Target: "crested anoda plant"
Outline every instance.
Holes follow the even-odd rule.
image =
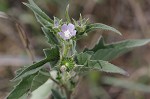
[[[70,17],[68,13],[69,7],[70,6],[67,6],[65,14],[66,16],[66,20],[56,18],[55,16],[53,20],[47,15],[31,0],[29,0],[29,3],[22,3],[31,9],[34,13],[37,20],[41,25],[44,33],[50,46],[47,48],[43,50],[45,55],[45,58],[40,61],[33,64],[29,66],[25,66],[20,69],[16,72],[16,75],[12,81],[19,81],[19,82],[14,88],[11,93],[7,96],[7,99],[20,99],[21,96],[27,95],[31,93],[35,90],[37,89],[50,79],[59,86],[53,86],[52,91],[52,95],[54,99],[73,99],[72,94],[76,86],[79,79],[78,78],[80,75],[81,77],[83,73],[87,73],[93,71],[105,72],[110,73],[116,73],[124,75],[128,75],[128,73],[122,69],[108,62],[119,56],[131,50],[136,47],[144,45],[150,42],[150,40],[149,39],[137,40],[127,40],[115,43],[109,44],[105,44],[105,43],[102,37],[98,42],[96,46],[91,49],[87,49],[87,48],[82,52],[78,52],[76,49],[76,41],[86,36],[92,31],[97,30],[95,29],[107,30],[111,31],[120,35],[122,34],[117,30],[111,27],[101,23],[91,23],[86,19],[82,18],[81,14],[80,17],[77,21],[71,18]],[[52,71],[56,71],[56,78],[54,78],[51,74]],[[49,69],[46,69],[45,66],[46,63],[50,63]]]

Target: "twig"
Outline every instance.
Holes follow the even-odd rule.
[[[19,33],[19,35],[24,46],[28,55],[31,59],[33,63],[35,62],[33,53],[32,52],[30,46],[29,48],[30,43],[27,37],[26,33],[23,29],[20,24],[16,23],[16,27]]]

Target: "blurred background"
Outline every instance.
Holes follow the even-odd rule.
[[[48,45],[41,30],[40,26],[37,22],[31,10],[22,4],[22,2],[27,2],[27,0],[0,0],[0,99],[3,99],[8,93],[11,89],[12,84],[8,81],[13,78],[15,74],[15,70],[20,67],[32,63],[32,60],[36,60],[40,59],[45,56],[43,54],[43,49],[48,47]],[[95,31],[87,37],[82,40],[78,41],[78,49],[82,50],[85,46],[88,47],[92,47],[96,42],[99,38],[101,34],[104,36],[106,42],[109,43],[127,39],[135,39],[150,38],[150,0],[70,0],[70,16],[75,19],[78,20],[80,13],[86,18],[89,18],[90,22],[104,23],[113,27],[119,30],[122,34],[124,35],[120,36],[108,31]],[[92,99],[92,95],[87,92],[92,90],[96,97],[94,99],[150,99],[150,89],[148,89],[150,82],[150,43],[149,45],[143,46],[139,48],[134,49],[133,51],[129,52],[121,57],[111,62],[118,66],[119,66],[129,72],[130,76],[126,77],[118,75],[111,75],[120,79],[113,79],[102,81],[98,78],[96,86],[91,88],[87,89],[85,84],[81,85],[81,92],[78,99]],[[63,18],[65,9],[68,2],[67,0],[34,0],[52,19],[54,15],[59,18]],[[19,33],[15,24],[16,20],[20,24],[23,30],[22,31],[26,32],[27,38],[29,39],[29,43],[26,38]],[[11,16],[7,18],[3,12],[4,12]],[[29,44],[31,52],[27,49]],[[26,40],[24,41],[22,40],[22,36]],[[24,44],[27,40],[28,45]],[[32,53],[32,55],[28,55],[28,53]]]

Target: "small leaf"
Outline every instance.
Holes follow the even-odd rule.
[[[69,24],[71,21],[69,14],[69,3],[68,6],[66,8],[66,14],[65,12],[67,21]]]
[[[88,52],[83,52],[85,53],[82,52],[80,53],[76,56],[77,60],[77,64],[82,65],[84,65],[91,57],[93,53],[94,52],[90,51]],[[89,55],[89,53],[90,53],[90,54]]]
[[[86,32],[87,33],[93,31],[97,29],[106,30],[112,31],[120,35],[122,34],[117,30],[114,28],[104,24],[100,23],[93,23],[95,24],[91,24],[87,25],[85,33]]]
[[[100,60],[89,60],[87,65],[85,66],[79,66],[75,67],[75,69],[73,70],[83,72],[96,71],[100,71],[110,73],[116,73],[124,75],[128,75],[128,73],[122,69],[106,61]]]
[[[54,99],[65,99],[65,97],[64,97],[57,91],[53,89],[52,90],[52,94],[54,97]]]
[[[29,66],[26,68],[21,72],[17,75],[16,76],[12,81],[20,80],[21,79],[28,76],[29,75],[36,73],[42,68],[43,68],[43,65],[49,61],[48,59],[44,59],[38,62],[33,64],[34,65]]]
[[[16,87],[15,85],[15,87],[12,91],[7,97],[6,99],[18,99],[25,94],[29,92],[32,81],[36,74],[32,74],[34,75],[31,75],[27,77],[26,76],[23,80],[22,79]]]
[[[90,58],[93,60],[102,60],[109,61],[114,59],[131,50],[136,47],[138,47],[146,44],[150,42],[150,39],[145,39],[141,40],[127,40],[120,42],[110,44],[106,44],[102,41],[104,40],[100,40],[100,42],[92,49],[89,51],[95,51],[94,55]]]
[[[53,47],[57,45],[59,45],[59,41],[58,40],[52,31],[51,31],[47,28],[46,27],[42,27],[42,29],[45,35],[48,40],[48,43]]]
[[[103,37],[100,37],[97,44],[93,47],[95,48],[89,49],[86,48],[84,51],[84,52],[87,51],[91,51],[95,52],[100,49],[105,49],[105,43]]]

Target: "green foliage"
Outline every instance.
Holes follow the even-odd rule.
[[[28,76],[36,73],[43,68],[44,64],[45,64],[50,60],[46,59],[44,59],[38,62],[33,64],[34,65],[29,66],[26,68],[21,72],[17,75],[16,76],[12,81],[20,80],[21,79]]]
[[[87,53],[89,52],[84,53],[82,52],[77,55],[77,64],[81,65],[85,65],[88,60],[90,60],[91,57],[93,53],[92,50],[90,53],[89,51],[90,54]]]
[[[34,2],[33,0],[29,0],[29,3],[31,4],[23,3],[23,4],[30,8],[34,13],[36,18],[39,23],[43,26],[42,29],[45,35],[48,40],[48,42],[52,47],[56,45],[59,45],[59,43],[54,33],[55,32],[52,27],[53,27],[53,25],[54,21],[50,18],[49,17],[49,16],[44,13]]]
[[[53,48],[49,49],[51,48],[45,49],[43,50],[46,57],[47,60],[48,58],[51,68],[53,68],[59,60],[60,56],[59,54],[59,50],[58,47],[54,47],[56,48]]]
[[[54,99],[67,99],[59,93],[58,90],[52,89],[52,94],[54,97]]]
[[[29,2],[31,4],[23,3],[25,5],[28,7],[33,11],[38,21],[40,21],[40,23],[42,23],[43,24],[43,22],[45,22],[48,23],[47,25],[49,25],[53,23],[53,20],[49,18],[49,16],[46,15],[37,5],[34,3],[33,0],[29,0]],[[46,20],[44,21],[44,20]],[[42,21],[41,21],[42,20]],[[47,21],[47,22],[46,21]],[[49,23],[48,22],[49,22]]]
[[[36,75],[32,81],[31,88],[30,86],[30,91],[34,91],[35,90],[42,85],[49,79],[50,75],[48,72],[44,71],[39,71],[37,75]]]
[[[49,75],[44,74],[43,71],[39,71],[39,72],[28,76],[22,79],[19,83],[13,90],[9,95],[7,98],[8,99],[18,99],[25,94],[29,94],[31,92],[35,90],[48,80],[49,76]]]
[[[65,12],[67,21],[69,24],[71,21],[69,14],[69,4],[66,8],[66,14]]]
[[[35,74],[28,76],[24,78],[24,79],[20,81],[18,85],[14,88],[7,98],[8,99],[18,99],[25,94],[29,92],[33,78],[37,75]]]
[[[122,34],[117,30],[114,28],[104,24],[100,23],[93,23],[95,24],[91,24],[87,25],[85,32],[87,33],[93,31],[97,29],[106,30],[112,31],[120,35]]]
[[[45,27],[42,27],[42,29],[45,35],[48,40],[48,42],[51,46],[52,47],[57,46],[55,45],[59,45],[59,42],[56,37],[54,33],[49,29]]]
[[[128,73],[122,69],[108,62],[117,57],[133,49],[133,48],[141,46],[146,44],[150,42],[150,40],[149,39],[139,40],[127,40],[115,43],[109,44],[105,44],[105,43],[102,38],[97,45],[94,48],[90,49],[86,49],[82,52],[80,53],[76,52],[76,40],[85,36],[90,32],[96,30],[96,29],[107,30],[114,32],[121,35],[121,33],[117,30],[109,26],[105,25],[101,23],[88,24],[88,20],[84,19],[83,19],[81,15],[79,21],[76,21],[73,19],[75,25],[65,25],[63,24],[68,24],[71,23],[71,19],[69,15],[69,4],[66,9],[65,15],[67,22],[63,22],[63,21],[55,17],[54,16],[54,21],[39,8],[33,1],[34,0],[29,0],[29,4],[25,3],[24,4],[28,7],[34,12],[35,16],[40,24],[42,25],[42,29],[50,45],[50,48],[44,49],[45,58],[44,59],[29,66],[25,66],[20,69],[16,72],[16,77],[12,80],[15,81],[20,80],[19,84],[17,85],[7,98],[8,99],[17,99],[23,96],[27,97],[27,95],[35,90],[45,83],[49,78],[58,85],[60,85],[58,89],[65,90],[67,98],[74,88],[77,82],[73,82],[75,77],[73,76],[78,76],[82,75],[82,72],[98,71],[102,72],[111,73],[116,73],[124,75],[128,75]],[[55,89],[52,88],[52,95],[53,95],[55,99],[67,99],[58,91],[60,90],[55,90],[56,88],[54,87]],[[56,70],[58,76],[53,78],[49,73],[53,71],[51,70]],[[115,79],[108,80],[104,79],[104,81],[108,84],[114,83]],[[69,39],[61,39],[60,36],[65,36],[66,37],[71,35],[73,35],[73,37]],[[49,66],[48,71],[46,71],[44,66],[46,63],[50,63],[50,68]],[[129,86],[124,86],[124,88],[128,88],[132,86],[134,84],[129,82]],[[122,82],[118,80],[118,83],[115,83],[120,86]],[[59,31],[60,32],[65,34],[60,35]],[[150,90],[146,89],[147,93]],[[147,87],[141,86],[145,89]],[[140,90],[142,89],[140,88],[136,88]],[[65,26],[64,27],[60,27],[63,25]],[[67,30],[64,29],[67,28]],[[73,29],[72,31],[70,30]],[[73,32],[72,34],[70,33]]]
[[[90,58],[93,60],[98,60],[96,59],[109,61],[114,59],[122,55],[123,54],[124,54],[129,51],[130,51],[134,48],[137,47],[142,46],[150,42],[150,41],[149,39],[137,40],[127,40],[115,43],[110,44],[106,44],[102,41],[104,40],[102,38],[99,43],[92,49],[89,51],[93,51],[95,52],[93,56]]]
[[[100,60],[92,60],[90,59],[91,55],[86,53],[86,51],[84,54],[82,53],[78,55],[80,56],[76,56],[81,58],[77,58],[78,60],[77,59],[79,66],[76,66],[74,70],[77,72],[83,72],[96,71],[100,71],[110,73],[117,73],[125,75],[128,75],[128,73],[122,69],[106,61]]]
[[[51,61],[58,61],[59,59],[59,51],[58,47],[54,47],[56,48],[50,48],[52,49],[48,48],[43,50],[46,57],[46,59],[50,60]]]

